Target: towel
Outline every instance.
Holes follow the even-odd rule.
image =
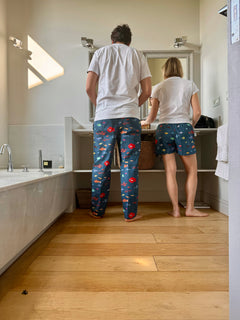
[[[215,175],[220,177],[226,180],[228,180],[229,174],[228,152],[228,125],[226,124],[221,126],[220,126],[217,131],[217,154],[216,158],[217,162],[217,167],[215,173]]]
[[[217,131],[217,153],[216,160],[226,162],[228,162],[228,125],[226,124],[221,126],[220,126]]]

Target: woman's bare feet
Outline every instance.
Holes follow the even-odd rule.
[[[198,210],[194,208],[192,209],[186,209],[185,214],[188,217],[207,217],[208,215],[207,213],[201,212]]]
[[[89,216],[93,217],[91,218],[99,219],[103,218],[103,217],[96,214],[95,212],[90,211],[88,212]]]
[[[144,216],[140,215],[136,215],[134,218],[130,219],[125,219],[126,222],[132,222],[140,219]]]

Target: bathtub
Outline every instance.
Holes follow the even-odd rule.
[[[72,171],[61,169],[48,169],[43,172],[39,172],[39,170],[29,170],[29,172],[22,172],[22,169],[15,169],[12,173],[5,170],[0,170],[0,244],[1,248],[0,253],[0,275],[52,224],[63,212],[71,212],[74,207],[74,193]]]

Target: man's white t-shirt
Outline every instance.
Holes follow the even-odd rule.
[[[151,76],[146,59],[142,53],[135,49],[124,44],[113,44],[99,49],[95,52],[91,61],[88,71],[94,72],[99,76],[98,83],[97,106],[96,105],[95,121],[104,119],[123,118],[130,117],[139,118],[138,94],[140,81]]]
[[[189,114],[190,110],[191,100],[192,95],[193,95],[199,91],[196,85],[193,81],[184,79],[180,77],[170,77],[162,82],[154,86],[152,94],[152,98],[156,98],[159,102],[160,115],[159,118],[159,123],[191,123]]]

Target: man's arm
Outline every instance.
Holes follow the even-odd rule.
[[[89,71],[87,76],[86,87],[86,91],[91,101],[94,105],[96,108],[96,103],[97,95],[96,88],[98,80],[98,76],[95,72]]]
[[[141,93],[139,97],[139,106],[140,106],[150,97],[152,88],[151,83],[151,77],[147,77],[140,81],[141,89],[142,92]]]
[[[198,97],[198,95],[196,92],[191,98],[191,103],[193,111],[192,124],[192,125],[194,128],[199,119],[201,115],[201,109]]]

